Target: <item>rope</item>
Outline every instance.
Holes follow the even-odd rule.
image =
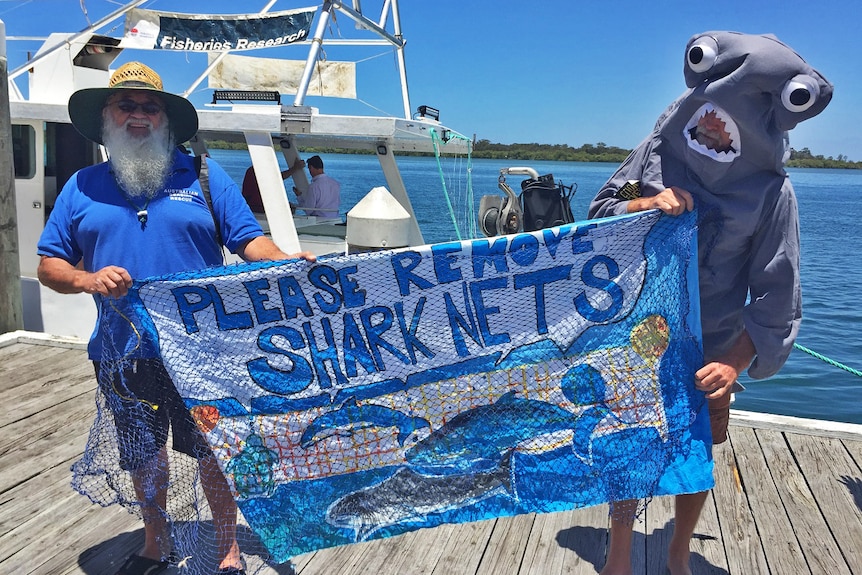
[[[441,154],[440,147],[441,143],[445,143],[433,127],[430,131],[439,173],[449,214],[454,226],[456,235],[458,240],[463,240],[462,231],[450,197],[441,161]],[[472,170],[471,157],[471,153],[468,152],[467,188],[466,209],[471,209],[473,204],[472,199],[472,183],[471,174]],[[475,232],[475,228],[471,224],[472,220],[468,217],[466,222],[467,232]],[[457,134],[451,134],[452,138],[467,139]],[[474,233],[469,237],[476,237]]]
[[[862,371],[857,370],[827,357],[812,350],[798,344],[794,342],[794,347],[819,359],[829,364],[842,369],[850,373],[859,377],[862,377]]]
[[[126,353],[119,359],[118,364],[122,364],[126,359],[140,347],[142,340],[140,332],[134,322],[115,306],[110,296],[105,296],[110,307],[123,319],[129,324],[137,340],[134,347]],[[124,395],[117,387],[116,380],[112,377],[111,385],[116,395],[122,399],[128,401],[136,401],[140,403],[145,404],[155,411],[159,409],[159,405],[153,402],[131,396]]]

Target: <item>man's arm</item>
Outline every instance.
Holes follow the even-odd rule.
[[[286,170],[281,171],[282,180],[292,176],[295,172],[300,170],[304,168],[306,164],[303,160],[297,158],[296,162]]]
[[[272,240],[265,236],[257,236],[244,244],[237,250],[237,254],[243,259],[248,262],[261,261],[271,261],[302,258],[312,263],[316,261],[316,256],[310,252],[306,251],[293,254],[287,254],[280,250]]]
[[[42,284],[60,293],[69,294],[80,293],[97,294],[113,297],[121,297],[125,295],[132,284],[132,279],[127,270],[118,266],[107,266],[95,272],[87,272],[58,257],[42,256],[37,271],[38,278]]]

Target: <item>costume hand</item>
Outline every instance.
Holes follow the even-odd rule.
[[[132,278],[126,269],[118,266],[107,266],[97,271],[89,274],[84,283],[84,292],[90,294],[99,294],[116,298],[125,296],[132,284]]]
[[[681,214],[686,211],[691,211],[694,207],[694,201],[692,196],[688,191],[678,187],[672,186],[653,196],[640,197],[630,201],[628,209],[629,212],[637,212],[652,209],[658,209],[667,214],[676,216]]]

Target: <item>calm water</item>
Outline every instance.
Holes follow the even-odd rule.
[[[862,274],[857,267],[860,261],[858,241],[862,241],[862,171],[790,169],[799,204],[802,240],[803,322],[797,343],[856,370],[862,370],[862,310],[856,296],[862,294]],[[757,411],[862,424],[862,379],[795,348],[781,373],[767,380],[741,379],[747,390],[737,396],[736,408]],[[565,184],[577,183],[579,189],[572,204],[576,219],[586,219],[587,207],[593,195],[617,167],[612,164],[551,162],[513,163],[495,160],[472,160],[473,192],[477,202],[480,195],[498,192],[497,181],[500,169],[514,165],[528,165],[541,174],[551,173]],[[444,200],[439,192],[441,178],[431,158],[402,158],[399,163],[426,241],[433,243],[457,238]],[[386,184],[374,157],[330,154],[324,157],[327,173],[342,182],[342,208],[346,211],[373,187]],[[249,162],[247,152],[213,150],[213,156],[239,183]],[[450,191],[463,189],[467,165],[463,162],[444,164],[444,176]],[[510,176],[507,181],[517,192],[522,176]]]

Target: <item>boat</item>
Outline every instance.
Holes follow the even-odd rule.
[[[80,572],[106,572],[135,545],[136,520],[127,516],[89,513],[78,496],[58,526],[53,498],[63,499],[68,461],[77,457],[92,409],[81,401],[94,392],[91,374],[83,376],[83,344],[96,318],[90,295],[58,295],[37,282],[35,246],[59,187],[76,169],[102,160],[104,151],[81,138],[70,124],[65,101],[75,89],[106,84],[112,65],[123,49],[120,41],[97,31],[145,2],[138,0],[109,15],[82,33],[53,35],[33,58],[10,74],[10,80],[29,75],[29,94],[10,90],[15,148],[15,183],[25,330],[53,334],[44,338],[20,333],[0,337],[3,380],[24,398],[24,407],[9,404],[0,423],[10,438],[31,434],[4,453],[7,477],[10,493],[5,523],[13,526],[0,537],[14,551],[0,557],[0,565],[16,571],[22,558],[36,574],[65,571],[79,549],[89,546],[77,559]],[[309,40],[296,43],[307,50],[298,91],[292,103],[281,103],[281,94],[268,90],[214,90],[211,105],[199,107],[200,132],[189,144],[196,154],[205,154],[214,141],[245,142],[260,182],[264,206],[261,222],[284,251],[308,250],[321,255],[349,251],[348,230],[341,220],[292,215],[280,176],[277,152],[289,166],[308,148],[358,149],[377,156],[389,192],[410,215],[406,245],[425,243],[395,156],[405,152],[470,155],[470,139],[440,123],[436,109],[424,105],[413,112],[408,98],[397,0],[384,1],[379,18],[370,18],[357,2],[349,6],[337,0],[320,5],[317,26]],[[731,446],[721,449],[718,461],[733,473],[723,473],[697,541],[702,564],[725,565],[728,573],[775,572],[853,572],[861,567],[852,543],[859,540],[859,457],[862,433],[858,426],[832,426],[819,422],[777,421],[736,412]],[[297,564],[306,574],[363,569],[381,572],[526,573],[574,565],[574,572],[591,572],[604,558],[607,507],[594,507],[571,513],[527,515],[402,536],[379,545],[363,544],[301,556]],[[331,115],[306,104],[312,72],[324,43],[345,41],[326,37],[326,22],[337,13],[345,15],[397,53],[404,112],[400,117]],[[486,199],[480,207],[482,230],[487,236],[509,232],[510,215],[520,219],[515,193],[505,185],[505,175],[524,175],[539,183],[543,177],[528,168],[510,168],[500,175],[503,199]],[[642,536],[650,546],[650,564],[659,563],[672,512],[657,503]],[[57,533],[66,553],[43,553]],[[810,544],[812,532],[826,533],[826,550]],[[773,464],[776,479],[764,478],[764,464]],[[49,410],[56,418],[40,417],[39,410]],[[761,454],[745,447],[763,445]],[[555,536],[559,544],[548,546],[548,539]],[[511,558],[500,550],[515,548]],[[391,21],[389,32],[379,23]],[[837,459],[831,468],[822,462]],[[824,438],[807,439],[814,432]],[[31,520],[18,522],[25,513]]]
[[[426,104],[412,108],[407,89],[407,77],[398,0],[386,0],[375,13],[359,3],[333,0],[308,8],[270,13],[271,0],[256,15],[206,15],[211,19],[249,18],[279,15],[306,23],[279,47],[266,50],[276,58],[254,58],[227,50],[211,52],[202,73],[187,73],[194,80],[183,94],[199,93],[198,85],[208,77],[212,100],[197,106],[200,130],[188,145],[196,155],[207,154],[213,142],[246,145],[260,186],[264,211],[257,216],[266,232],[286,252],[310,251],[318,255],[347,252],[348,228],[341,219],[292,214],[280,173],[277,150],[290,166],[309,148],[346,150],[376,155],[388,192],[408,214],[402,244],[412,246],[426,244],[399,170],[398,154],[420,152],[434,156],[430,169],[437,170],[441,156],[469,158],[472,140],[439,122],[440,111]],[[104,160],[104,149],[80,136],[69,121],[67,98],[78,89],[105,86],[120,57],[145,61],[158,51],[160,57],[171,50],[142,49],[138,27],[153,17],[141,8],[147,0],[135,0],[122,6],[79,33],[52,33],[33,56],[9,73],[10,109],[13,135],[19,255],[25,330],[87,338],[96,317],[90,295],[60,295],[38,284],[36,245],[59,189],[76,170]],[[329,46],[347,47],[374,46],[394,52],[398,79],[393,89],[401,96],[401,116],[329,114],[307,103],[310,96],[318,93],[325,73],[340,63],[322,62],[322,51]],[[273,69],[293,71],[293,102],[284,101],[283,85],[272,85]],[[109,36],[99,31],[126,18],[124,38]],[[349,64],[333,82],[338,84],[353,79]],[[302,190],[308,184],[305,172],[294,174],[294,184]],[[302,52],[305,59],[286,61],[281,54]],[[169,53],[186,66],[187,51]],[[369,248],[385,246],[388,239],[375,238]],[[335,18],[351,23],[333,32]],[[469,169],[463,194],[470,194]],[[468,214],[458,225],[470,227]],[[26,78],[28,87],[18,86]]]

